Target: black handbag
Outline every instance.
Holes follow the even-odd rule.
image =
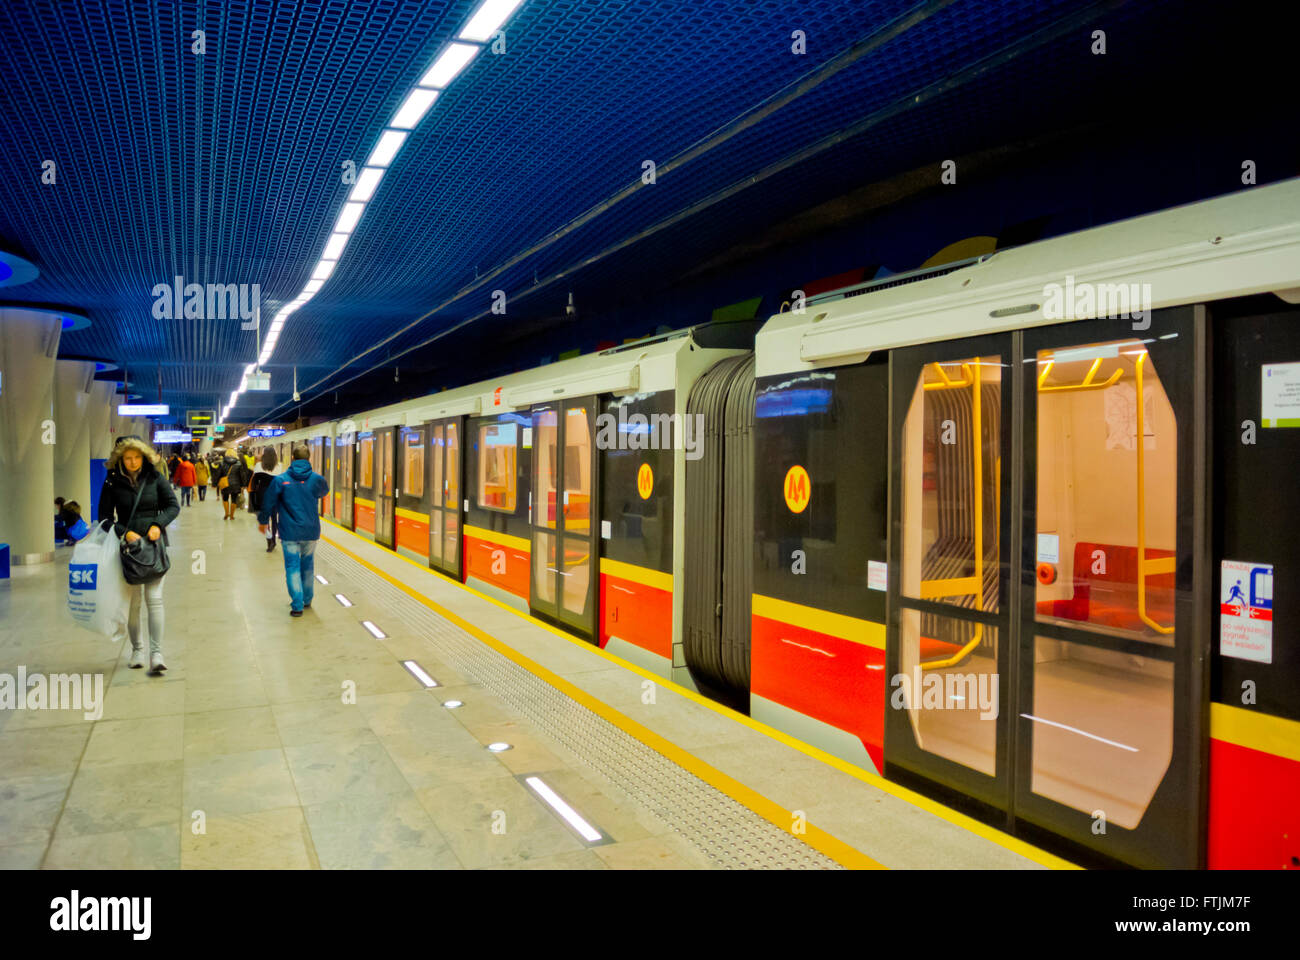
[[[124,536],[120,546],[123,575],[126,582],[130,585],[148,584],[159,580],[169,571],[170,563],[164,533],[157,541],[149,540],[146,535],[130,543]],[[139,486],[131,512],[126,523],[128,531],[143,491],[143,481]]]

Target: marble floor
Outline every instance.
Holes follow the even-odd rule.
[[[212,501],[187,507],[170,529],[172,568],[165,582],[167,672],[159,678],[127,667],[129,648],[76,627],[66,613],[67,548],[60,548],[54,564],[15,569],[11,581],[0,581],[0,673],[90,673],[104,676],[103,716],[90,721],[79,710],[0,710],[0,868],[563,868],[708,868],[709,863],[691,844],[535,730],[506,704],[429,656],[417,637],[354,594],[354,608],[343,608],[320,583],[313,607],[300,619],[289,618],[280,550],[268,554],[248,513],[226,522]],[[615,841],[588,846],[517,778],[524,772],[537,774]],[[420,663],[445,686],[427,691],[397,659],[418,653]],[[366,618],[382,624],[388,638],[376,640],[359,623]],[[495,755],[484,744],[506,736],[514,749]],[[330,563],[322,556],[316,571],[330,579]],[[465,702],[457,711],[441,706],[449,698]]]
[[[100,673],[105,687],[102,716],[88,720],[79,710],[0,710],[0,868],[183,868],[708,869],[720,865],[681,818],[705,819],[705,805],[719,798],[758,825],[734,832],[737,850],[774,828],[788,847],[792,831],[757,819],[755,801],[781,813],[795,811],[836,843],[886,867],[1040,869],[1064,864],[876,777],[864,777],[664,682],[647,701],[645,677],[586,643],[576,642],[330,523],[317,550],[317,600],[303,618],[290,618],[280,550],[268,554],[251,515],[223,522],[213,501],[186,507],[170,529],[172,569],[165,581],[167,671],[163,678],[127,668],[128,647],[78,628],[66,612],[68,548],[60,548],[55,563],[15,569],[13,579],[0,582],[0,674]],[[495,668],[476,672],[433,635],[451,625],[424,601],[440,605],[533,666],[530,682],[547,672],[559,682],[678,751],[669,776],[692,781],[681,806],[666,810],[641,784],[612,774],[545,715],[502,692]],[[525,775],[538,775],[603,834],[600,843],[588,844],[522,782]],[[413,658],[442,685],[429,691],[401,664]],[[704,784],[676,765],[689,762],[717,775]],[[729,778],[741,790],[721,797],[710,784]],[[377,623],[386,637],[372,637],[361,621]],[[506,753],[486,750],[494,740],[512,744]],[[343,590],[354,606],[336,603],[334,591]]]

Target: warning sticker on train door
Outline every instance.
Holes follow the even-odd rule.
[[[1273,565],[1225,560],[1221,564],[1220,641],[1220,655],[1267,663],[1272,663]]]

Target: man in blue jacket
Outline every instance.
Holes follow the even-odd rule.
[[[292,450],[292,462],[288,470],[274,477],[264,496],[258,515],[259,528],[264,535],[271,516],[278,515],[287,586],[291,601],[290,616],[301,617],[304,609],[311,606],[314,584],[314,551],[321,534],[319,515],[319,501],[330,492],[328,481],[321,475],[313,471],[309,462],[310,450],[304,445],[295,445]]]

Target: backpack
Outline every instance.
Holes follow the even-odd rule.
[[[251,505],[257,509],[261,508],[264,494],[273,480],[273,476],[267,472],[261,472],[253,475],[248,487]]]

